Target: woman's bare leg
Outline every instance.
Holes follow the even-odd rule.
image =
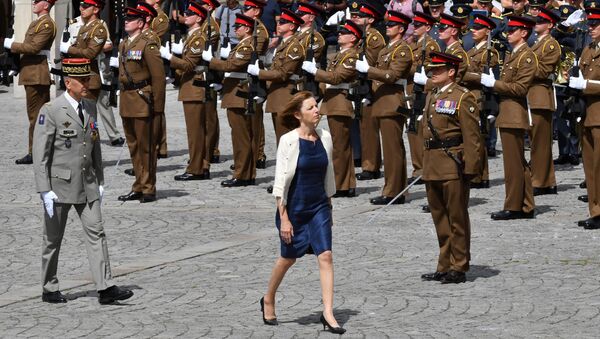
[[[264,308],[265,318],[269,320],[276,318],[275,311],[275,295],[280,284],[289,268],[295,263],[296,259],[294,258],[285,258],[281,257],[277,259],[277,260],[273,268],[269,282],[267,292],[264,297]]]
[[[339,326],[333,314],[333,291],[334,281],[333,262],[332,251],[325,251],[318,256],[318,260],[319,266],[323,305],[324,305],[323,315],[328,323],[333,327],[337,327]]]

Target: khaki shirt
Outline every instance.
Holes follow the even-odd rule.
[[[43,15],[31,22],[25,34],[25,38],[23,42],[13,42],[11,46],[11,52],[17,54],[21,54],[20,67],[19,85],[51,85],[51,76],[50,78],[48,59],[46,55],[38,55],[43,51],[49,51],[52,46],[56,33],[56,28],[55,23],[49,15]]]
[[[561,57],[561,48],[559,43],[549,34],[548,34],[535,43],[530,49],[535,53],[537,60],[537,70],[531,87],[528,92],[527,98],[531,109],[541,109],[551,111],[556,110],[556,104],[554,96],[553,80],[549,77],[553,75],[556,67],[560,61]]]

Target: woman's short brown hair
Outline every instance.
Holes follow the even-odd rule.
[[[312,93],[308,91],[300,91],[294,95],[288,103],[284,108],[281,114],[282,123],[284,127],[290,130],[294,129],[300,126],[300,123],[294,114],[301,111],[303,102],[306,100],[314,97]]]

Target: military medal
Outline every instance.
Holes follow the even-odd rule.
[[[444,100],[437,100],[436,102],[435,111],[436,113],[448,115],[453,115],[456,113],[457,103],[456,101]]]
[[[94,121],[90,121],[90,125],[91,135],[92,141],[94,142],[98,140],[98,134],[97,123]]]

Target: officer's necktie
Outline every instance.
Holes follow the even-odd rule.
[[[78,115],[82,123],[83,125],[84,123],[84,117],[83,112],[82,105],[80,102],[78,105]]]

